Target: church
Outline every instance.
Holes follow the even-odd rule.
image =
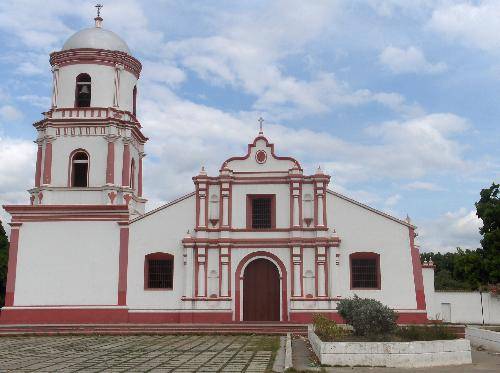
[[[154,210],[147,211],[143,182],[143,161],[147,139],[136,114],[138,83],[142,66],[119,36],[102,27],[103,18],[95,17],[95,26],[75,33],[50,58],[52,77],[52,104],[42,119],[35,123],[37,152],[34,182],[26,204],[3,206],[12,217],[5,307],[1,311],[0,323],[20,324],[69,323],[198,323],[276,322],[309,323],[314,313],[322,313],[334,320],[342,321],[335,308],[339,300],[357,295],[378,300],[397,311],[399,323],[426,323],[427,316],[423,277],[418,248],[415,243],[416,227],[407,220],[398,219],[331,190],[333,180],[319,168],[313,175],[305,175],[298,159],[280,154],[279,139],[268,139],[261,129],[240,154],[223,159],[218,174],[209,176],[203,168],[193,179],[193,188],[184,195]]]

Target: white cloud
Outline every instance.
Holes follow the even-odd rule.
[[[141,83],[147,81],[163,83],[167,84],[169,86],[176,86],[185,81],[186,77],[184,71],[173,65],[168,62],[170,61],[161,62],[157,62],[146,60],[142,61],[143,67],[141,78]]]
[[[453,212],[448,212],[434,220],[423,221],[419,230],[419,240],[421,247],[421,251],[452,251],[459,247],[463,249],[474,249],[480,247],[480,238],[479,229],[482,225],[482,221],[476,216],[475,211],[462,208]]]
[[[500,49],[500,24],[498,21],[500,18],[500,2],[493,0],[487,0],[478,2],[448,3],[434,10],[432,17],[427,26],[441,35],[445,36],[451,40],[456,41],[467,46],[484,50],[496,52]]]
[[[0,205],[7,204],[29,204],[29,196],[26,190],[33,186],[35,155],[36,149],[32,142],[20,139],[4,138],[0,137]],[[0,207],[0,219],[5,222],[11,220],[7,213]],[[7,229],[9,226],[3,225]]]
[[[409,190],[417,190],[436,191],[444,191],[445,189],[433,183],[429,182],[420,181],[416,181],[414,182],[408,183],[403,186],[404,189]]]
[[[396,205],[401,199],[402,198],[401,195],[397,194],[396,194],[389,196],[385,201],[385,205],[388,207],[392,207]]]
[[[24,101],[32,105],[33,106],[47,110],[49,109],[51,102],[51,101],[50,97],[46,96],[40,96],[33,94],[26,94],[28,95],[23,95],[16,98],[20,100]]]
[[[391,46],[388,46],[383,50],[379,56],[379,61],[393,72],[397,74],[412,73],[437,74],[445,71],[447,68],[446,64],[442,62],[434,63],[429,63],[421,50],[413,46],[403,49]]]
[[[334,3],[308,2],[277,2],[263,9],[253,9],[242,14],[215,16],[216,30],[206,37],[193,37],[167,43],[164,51],[166,56],[175,61],[181,66],[194,72],[202,79],[212,84],[231,88],[242,91],[255,97],[253,109],[270,113],[274,118],[288,118],[311,114],[327,113],[340,105],[357,106],[369,103],[377,103],[397,112],[410,116],[423,112],[417,105],[407,103],[404,97],[396,93],[388,92],[374,92],[367,89],[356,89],[340,79],[332,72],[318,67],[312,70],[307,78],[294,76],[283,67],[287,59],[302,57],[310,44],[314,44],[331,26],[342,13]]]
[[[26,62],[22,62],[16,69],[16,72],[20,74],[27,75],[25,76],[40,75],[46,73],[46,69],[41,68],[41,66],[28,61],[24,61]]]
[[[5,105],[0,107],[0,120],[7,122],[18,121],[23,118],[23,113],[13,106],[11,105]]]
[[[319,163],[334,177],[332,185],[347,185],[364,181],[414,179],[437,174],[444,174],[457,171],[467,172],[469,164],[464,158],[462,145],[453,136],[469,129],[465,119],[452,114],[443,113],[419,116],[410,120],[387,122],[370,127],[366,132],[366,141],[348,141],[325,132],[317,132],[304,128],[293,129],[271,120],[265,124],[265,135],[276,144],[277,154],[293,156],[299,160],[307,173],[313,173]],[[192,190],[191,176],[197,173],[202,165],[206,166],[210,174],[217,174],[222,161],[230,156],[245,154],[246,146],[257,134],[256,112],[229,113],[219,109],[182,99],[164,86],[149,81],[142,90],[140,111],[141,122],[149,140],[145,168],[145,189],[148,196],[155,200],[167,200]],[[393,196],[387,199],[388,205],[395,205],[399,198]],[[361,198],[367,202],[373,202],[373,198],[364,194]]]

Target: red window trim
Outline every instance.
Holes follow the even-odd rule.
[[[276,194],[247,194],[246,209],[246,226],[247,230],[256,231],[268,231],[271,229],[276,229]],[[266,228],[260,229],[256,228],[252,228],[252,200],[258,198],[271,198],[271,228]]]
[[[156,252],[145,255],[144,266],[144,290],[151,291],[172,291],[174,284],[174,273],[175,267],[174,256],[171,254],[160,252]],[[172,288],[148,288],[149,280],[148,282],[149,268],[149,260],[166,260],[168,259],[172,260]]]
[[[380,254],[372,252],[357,252],[349,254],[349,258],[350,280],[350,290],[381,290],[381,282],[380,259]],[[371,288],[367,288],[353,287],[353,281],[352,260],[355,259],[376,259],[377,283],[377,287]]]
[[[88,162],[87,162],[87,189],[90,185],[89,180],[90,172],[90,156],[89,152],[82,148],[79,148],[72,151],[69,156],[68,178],[68,187],[74,188],[73,187],[73,159],[76,154],[82,152],[86,154]],[[86,188],[86,187],[74,187],[77,188]]]

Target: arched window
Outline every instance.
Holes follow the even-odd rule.
[[[89,187],[89,157],[88,153],[84,150],[77,150],[72,153],[70,160],[71,162],[71,173],[70,177],[72,187]]]
[[[351,289],[371,289],[375,290],[381,288],[380,273],[380,255],[372,252],[359,252],[350,254]]]
[[[132,111],[134,116],[136,116],[137,94],[137,86],[134,86],[133,91],[133,111]]]
[[[91,78],[89,74],[83,73],[76,76],[75,99],[75,107],[90,107],[91,103]]]
[[[164,289],[169,290],[173,289],[173,281],[174,259],[173,255],[170,254],[157,252],[158,253],[152,253],[145,256],[144,275],[144,289]]]
[[[135,161],[136,160],[132,159],[130,169],[130,180],[129,185],[132,190],[136,189],[135,188]]]

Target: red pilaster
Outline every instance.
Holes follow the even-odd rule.
[[[41,183],[41,177],[42,157],[42,144],[38,144],[37,157],[36,163],[35,180],[35,187],[39,187]]]
[[[129,144],[124,142],[123,157],[122,180],[122,186],[129,186],[130,180],[130,151]]]
[[[120,239],[119,262],[119,267],[118,290],[118,306],[126,305],[127,283],[128,256],[129,230],[128,222],[119,222],[120,228]]]
[[[44,165],[44,170],[43,183],[46,184],[50,184],[51,180],[51,175],[52,155],[52,144],[49,140],[48,142],[47,140],[45,148]]]
[[[17,268],[18,245],[19,239],[20,227],[23,223],[10,223],[11,229],[9,251],[8,270],[6,287],[5,306],[13,306],[14,302],[15,285]]]
[[[114,179],[115,157],[115,146],[113,141],[108,141],[107,165],[106,174],[106,183],[109,184],[114,184]]]
[[[409,231],[409,235],[411,255],[412,261],[414,282],[416,298],[417,308],[419,310],[426,310],[426,305],[424,287],[423,281],[422,268],[420,260],[420,256],[418,248],[415,246],[414,241],[415,235],[414,228],[410,226]]]

